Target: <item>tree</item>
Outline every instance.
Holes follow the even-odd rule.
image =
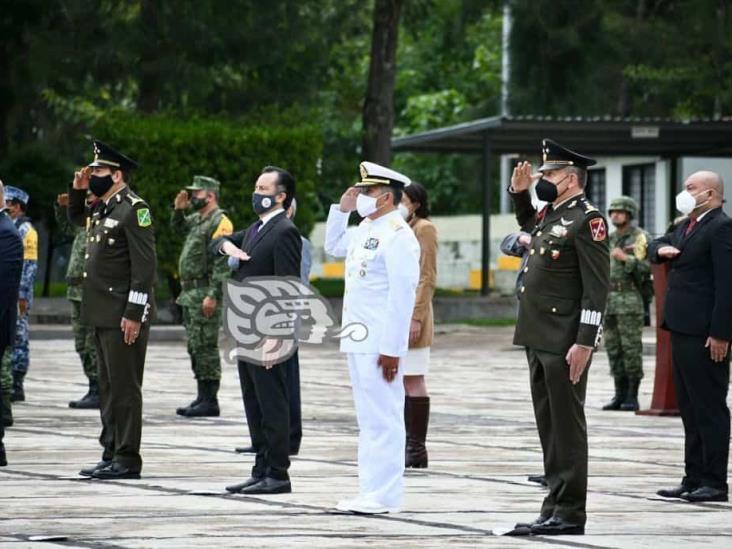
[[[391,156],[391,136],[394,124],[394,89],[396,74],[396,56],[402,0],[375,0],[370,63],[368,81],[363,110],[363,135],[362,158],[388,166]]]

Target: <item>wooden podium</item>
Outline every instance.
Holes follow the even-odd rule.
[[[656,306],[656,364],[653,395],[650,409],[637,411],[636,415],[671,416],[678,416],[679,414],[675,389],[673,381],[671,345],[670,332],[661,328],[666,290],[670,266],[667,262],[660,264],[652,264],[653,281]]]

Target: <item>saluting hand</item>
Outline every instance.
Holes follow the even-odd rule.
[[[576,384],[579,382],[592,354],[593,350],[592,348],[574,344],[569,350],[566,356],[566,361],[569,366],[569,377],[572,384]]]
[[[178,210],[182,210],[187,208],[189,204],[188,192],[182,189],[176,196],[174,202],[174,209]]]
[[[247,261],[251,258],[248,254],[229,241],[224,241],[220,249],[226,254],[232,257],[234,257],[242,261]]]
[[[75,172],[74,178],[72,186],[74,189],[81,190],[85,190],[89,188],[89,181],[91,174],[92,170],[88,165],[80,170]]]
[[[515,192],[522,192],[528,190],[533,182],[541,177],[540,173],[532,173],[532,163],[525,161],[520,163],[514,168],[511,179],[511,189]]]
[[[722,362],[726,357],[729,350],[730,341],[728,341],[711,337],[708,337],[704,346],[710,349],[710,353],[711,359],[715,362]]]
[[[342,212],[350,212],[355,211],[357,202],[357,198],[360,193],[359,189],[355,187],[351,187],[345,191],[340,200],[339,207]]]
[[[377,365],[382,368],[382,374],[385,380],[390,383],[394,380],[397,374],[399,363],[399,357],[394,357],[380,354],[378,358]]]

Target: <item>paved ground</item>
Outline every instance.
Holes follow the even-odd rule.
[[[308,348],[301,352],[305,432],[301,454],[292,461],[293,494],[267,497],[229,496],[223,489],[227,483],[247,477],[252,458],[235,454],[232,447],[248,441],[234,367],[227,366],[223,386],[221,419],[182,420],[176,417],[173,410],[190,399],[193,385],[184,348],[180,343],[153,343],[145,372],[144,472],[142,480],[111,482],[81,480],[75,472],[99,459],[97,413],[69,410],[67,401],[84,393],[84,384],[71,339],[33,340],[31,372],[27,380],[28,402],[15,407],[16,424],[5,437],[11,464],[0,471],[0,547],[67,546],[92,548],[220,546],[231,547],[351,547],[356,546],[389,547],[535,547],[539,545],[589,548],[732,547],[732,505],[672,503],[653,496],[658,487],[676,483],[682,472],[681,420],[597,411],[612,391],[605,355],[600,354],[592,368],[587,402],[590,438],[589,520],[585,537],[510,538],[491,535],[491,531],[536,516],[544,491],[526,481],[526,474],[541,472],[541,458],[531,410],[524,355],[510,345],[512,328],[461,328],[437,337],[429,379],[434,413],[429,437],[430,469],[407,473],[405,511],[393,516],[357,517],[328,514],[337,499],[354,493],[357,485],[355,422],[345,362],[333,347]],[[61,536],[66,541],[32,542],[33,536]],[[650,403],[651,381],[642,386],[642,404]],[[647,377],[652,381],[652,357],[646,356]]]

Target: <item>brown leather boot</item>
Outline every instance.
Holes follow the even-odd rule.
[[[427,468],[428,464],[428,455],[425,444],[428,427],[429,417],[430,401],[429,397],[411,397],[407,396],[405,399],[405,424],[407,436],[405,467],[410,468]]]

